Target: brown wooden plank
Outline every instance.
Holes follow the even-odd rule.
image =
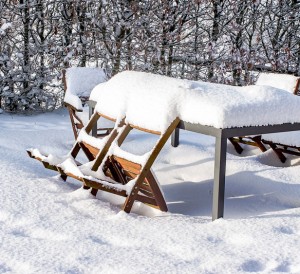
[[[112,185],[111,187],[104,184],[99,183],[99,182],[87,179],[83,179],[83,181],[85,185],[94,188],[92,189],[96,189],[104,191],[115,194],[120,196],[127,197],[127,194],[125,190],[120,190],[116,185],[115,189]]]
[[[79,177],[71,173],[67,173],[69,172],[65,173],[65,175],[66,175],[80,181],[83,181],[83,178],[81,177]]]
[[[100,116],[106,119],[111,121],[116,122],[116,119],[112,117],[106,115],[100,112],[97,112],[99,116]]]
[[[99,152],[99,149],[85,142],[81,142],[80,145],[81,147],[85,147],[93,156],[94,158],[94,160]],[[91,160],[93,160],[92,158]]]
[[[134,174],[139,174],[141,169],[141,165],[137,163],[135,163],[126,159],[119,157],[115,155],[112,155],[112,158],[125,170],[129,171]]]
[[[137,194],[139,195],[136,196],[136,200],[149,205],[159,209],[159,206],[157,204],[155,199],[145,196]]]
[[[157,135],[161,135],[161,132],[160,131],[156,131],[148,129],[141,127],[131,124],[130,125],[131,127],[138,130],[149,133]]]

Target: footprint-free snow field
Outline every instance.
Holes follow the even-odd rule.
[[[82,188],[80,183],[71,179],[64,183],[56,173],[46,169],[40,163],[29,158],[26,152],[26,148],[37,147],[42,151],[58,155],[66,155],[71,148],[74,140],[67,112],[63,109],[52,113],[28,116],[3,114],[0,115],[0,260],[0,273],[185,273],[283,273],[300,273],[300,159],[290,157],[285,165],[281,164],[272,151],[261,153],[247,148],[242,157],[236,155],[232,147],[228,144],[224,219],[211,222],[211,214],[214,158],[214,138],[188,132],[181,131],[181,145],[175,149],[168,143],[164,148],[154,165],[154,169],[163,190],[169,210],[167,214],[136,203],[131,214],[126,214],[120,210],[121,201],[113,195],[99,192],[96,198]],[[155,140],[146,134],[137,142],[134,137],[137,133],[133,132],[131,137],[124,145],[127,150],[142,153],[151,147]]]

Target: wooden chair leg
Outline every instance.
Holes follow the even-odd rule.
[[[257,145],[262,152],[268,151],[267,150],[263,143],[262,144],[261,136],[256,136],[252,138],[252,139]]]
[[[277,146],[273,143],[269,142],[271,143],[268,143],[272,149],[276,154],[282,163],[285,163],[287,159],[283,153],[277,149]]]
[[[92,187],[91,194],[96,197],[98,190],[99,189],[93,188]]]
[[[240,154],[243,152],[243,148],[238,144],[239,143],[235,141],[234,138],[228,138],[231,143],[234,147],[237,153]]]
[[[168,210],[166,203],[160,188],[158,185],[157,181],[155,178],[154,174],[151,171],[147,174],[146,179],[149,184],[150,188],[151,188],[153,193],[154,193],[154,199],[155,199],[157,204],[161,211],[167,212]]]
[[[66,181],[68,176],[66,175],[61,174],[60,176],[63,181]]]
[[[123,209],[126,213],[130,213],[131,210],[134,202],[136,199],[139,191],[139,187],[137,183],[133,188],[131,192],[127,197],[122,207],[122,211]]]

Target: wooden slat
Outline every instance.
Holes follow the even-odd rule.
[[[94,157],[95,159],[98,153],[99,153],[99,149],[85,142],[82,142],[80,145],[85,147]]]
[[[157,201],[156,203],[155,199],[145,196],[139,195],[139,193],[136,197],[136,201],[137,200],[143,203],[147,204],[151,206],[155,206],[153,207],[158,208]]]
[[[145,189],[141,188],[140,187],[139,192],[140,192],[144,195],[148,197],[153,198],[155,197],[152,191],[149,191]]]
[[[80,181],[83,182],[83,178],[75,175],[71,173],[67,172],[63,172],[64,174],[75,179]]]
[[[116,122],[116,119],[112,117],[106,115],[100,112],[97,112],[99,116],[111,121]]]
[[[148,129],[141,127],[131,124],[130,125],[131,127],[138,130],[149,133],[157,135],[161,135],[161,132],[160,131],[156,131]]]
[[[139,174],[141,169],[141,165],[120,157],[113,155],[112,158],[119,164],[120,164],[123,169],[132,172],[134,174]]]
[[[136,177],[138,174],[136,172],[132,172],[128,170],[124,170],[122,167],[122,170],[125,176],[129,177],[131,179],[137,178]]]
[[[94,188],[92,189],[96,189],[104,191],[115,194],[120,196],[127,197],[127,194],[125,190],[121,190],[116,187],[114,188],[113,186],[111,187],[100,183],[92,180],[87,179],[83,179],[83,181],[85,185]]]

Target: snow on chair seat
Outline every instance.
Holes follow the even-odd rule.
[[[68,108],[73,132],[75,139],[77,138],[79,132],[84,126],[84,117],[79,113],[83,113],[83,107],[84,103],[88,100],[91,92],[94,87],[100,83],[107,81],[107,77],[103,69],[99,68],[73,67],[63,70],[63,81],[65,93],[64,102],[65,106]],[[99,137],[107,135],[112,128],[102,128],[98,130],[104,133],[99,133]]]
[[[297,95],[298,93],[300,82],[300,77],[294,76],[294,75],[274,73],[260,73],[256,83],[257,86],[268,86],[277,88],[283,90],[287,91],[292,94]],[[268,137],[259,135],[255,136],[242,136],[233,138],[229,138],[229,140],[232,144],[237,152],[240,154],[242,153],[243,149],[239,144],[240,143],[257,147],[264,153],[268,148],[264,145],[269,145],[275,152],[282,162],[285,162],[286,158],[280,151],[281,149],[276,151],[276,145],[271,143],[273,142],[270,140],[267,141]],[[285,133],[284,136],[286,136],[288,141],[289,134]],[[273,134],[268,134],[269,138]]]

